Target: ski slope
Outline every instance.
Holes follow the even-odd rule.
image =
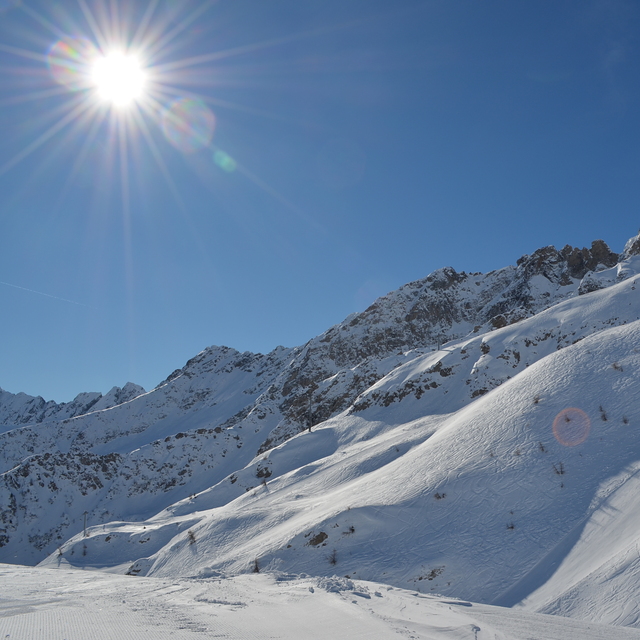
[[[129,578],[117,575],[85,571],[38,569],[0,564],[0,637],[24,640],[192,640],[211,638],[235,640],[300,640],[323,640],[330,638],[349,640],[398,640],[408,638],[430,640],[633,640],[640,638],[640,630],[617,628],[434,596],[429,596],[376,583],[334,578],[320,578],[254,574],[231,577],[219,576],[203,579]]]

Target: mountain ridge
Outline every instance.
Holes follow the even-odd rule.
[[[133,575],[161,575],[161,571],[205,572],[202,561],[186,565],[182,539],[189,529],[208,548],[219,548],[217,564],[240,572],[257,557],[270,566],[319,570],[319,548],[333,540],[341,555],[351,549],[348,510],[339,510],[332,525],[330,513],[311,503],[304,516],[297,514],[295,487],[333,477],[336,495],[343,495],[352,480],[362,494],[379,501],[369,483],[383,478],[402,493],[392,475],[401,475],[405,458],[418,470],[421,446],[429,458],[435,445],[462,415],[477,420],[483,406],[497,406],[537,370],[559,372],[558,354],[582,354],[591,342],[604,354],[621,330],[635,344],[640,307],[633,276],[640,273],[640,234],[629,241],[621,254],[612,253],[603,241],[593,241],[591,249],[545,247],[518,260],[516,265],[486,274],[457,272],[448,266],[382,297],[361,314],[354,314],[299,348],[278,347],[269,354],[240,353],[227,347],[208,347],[149,392],[126,384],[132,395],[120,404],[73,415],[72,411],[0,433],[0,561],[30,563],[63,561],[82,565],[86,556],[107,565],[124,565]],[[479,565],[477,556],[464,552],[456,560],[448,546],[445,571],[431,556],[422,571],[410,573],[416,546],[407,540],[409,561],[396,556],[390,581],[418,590],[423,582],[448,594],[488,601],[487,593],[474,580],[461,587],[464,563]],[[444,479],[435,477],[419,493],[439,505],[453,504]],[[277,522],[255,512],[251,501],[269,500],[269,486],[287,498],[274,512]],[[514,564],[513,579],[523,580],[541,558],[531,551]],[[550,443],[527,436],[513,459],[523,460]],[[354,561],[360,578],[378,579],[375,556]],[[359,533],[378,519],[364,503],[353,512]],[[514,586],[499,570],[485,567],[486,582],[507,591]],[[219,535],[243,547],[242,558],[224,560]],[[607,364],[607,374],[634,367],[632,351]],[[244,525],[243,504],[263,531],[264,544],[255,542],[259,533]],[[530,393],[522,412],[537,411],[547,401]],[[615,418],[623,425],[638,418],[625,399],[626,413]],[[302,529],[326,536],[316,545],[307,545]],[[558,458],[543,471],[535,465],[532,472],[557,475]],[[11,404],[17,396],[8,394],[13,417],[31,415]],[[504,427],[496,428],[495,441],[506,447]],[[501,541],[511,522],[501,523],[505,530],[491,529]],[[489,454],[484,448],[467,458],[484,460]],[[84,511],[90,526],[88,539],[82,536]],[[238,524],[235,530],[225,524],[224,513]],[[393,530],[380,524],[379,535],[391,535]],[[341,534],[336,538],[326,531],[335,524]],[[354,460],[351,466],[337,463],[342,456]],[[425,526],[418,515],[413,516],[414,527]],[[144,559],[132,550],[144,544]],[[534,531],[542,546],[552,543]],[[453,588],[437,576],[448,575]],[[505,498],[496,495],[492,509]],[[385,513],[399,513],[391,504]],[[288,544],[297,552],[284,553]],[[626,445],[635,452],[633,438]],[[297,517],[305,526],[291,524]],[[614,388],[606,392],[618,398]]]

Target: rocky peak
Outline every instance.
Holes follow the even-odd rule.
[[[573,280],[581,280],[587,272],[596,270],[600,267],[613,267],[618,263],[620,256],[612,251],[604,241],[596,240],[592,242],[591,249],[574,247],[566,244],[560,252],[554,246],[549,246],[536,250],[533,254],[522,256],[517,262],[518,267],[523,270],[527,279],[537,274],[542,275],[552,282],[556,282],[566,286]]]
[[[634,255],[640,255],[640,230],[637,236],[630,238],[625,246],[623,251],[622,258],[625,259],[630,257]]]
[[[592,242],[591,249],[583,248],[581,249],[567,245],[562,249],[561,253],[566,261],[569,272],[573,278],[581,279],[585,276],[587,272],[597,270],[599,266],[610,268],[616,265],[620,259],[619,255],[611,251],[607,244],[601,240],[596,240]]]

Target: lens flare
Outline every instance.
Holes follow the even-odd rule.
[[[58,83],[73,91],[88,89],[91,85],[91,72],[92,66],[99,55],[97,48],[87,39],[82,37],[66,37],[53,44],[47,55],[47,62],[51,76]]]
[[[553,432],[558,442],[564,446],[576,446],[586,441],[589,435],[591,423],[587,414],[579,408],[566,408],[559,413],[554,420],[553,425]]]
[[[236,161],[225,152],[221,150],[216,150],[213,155],[213,159],[214,163],[226,172],[231,173],[235,171],[237,167]]]
[[[199,99],[181,98],[173,102],[162,114],[162,127],[165,137],[177,148],[185,153],[191,153],[208,146],[212,139],[216,121],[213,112]]]

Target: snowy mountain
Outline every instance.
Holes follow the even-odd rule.
[[[317,576],[338,574],[412,590],[577,617],[597,622],[640,627],[637,487],[640,456],[640,293],[635,278],[640,272],[640,233],[617,255],[599,240],[588,249],[546,247],[519,259],[516,265],[486,274],[457,272],[449,266],[391,293],[299,348],[278,348],[266,355],[239,352],[225,347],[207,348],[150,392],[129,384],[106,395],[82,394],[66,406],[0,391],[0,551],[0,562],[109,567],[140,576],[205,578],[220,572],[235,574],[259,569]]]
[[[0,388],[0,424],[3,431],[17,426],[68,419],[94,411],[111,408],[145,393],[142,387],[129,382],[122,388],[114,387],[105,395],[94,392],[79,394],[72,402],[59,404],[52,401],[46,401],[41,397],[34,397],[23,393],[12,394]]]

